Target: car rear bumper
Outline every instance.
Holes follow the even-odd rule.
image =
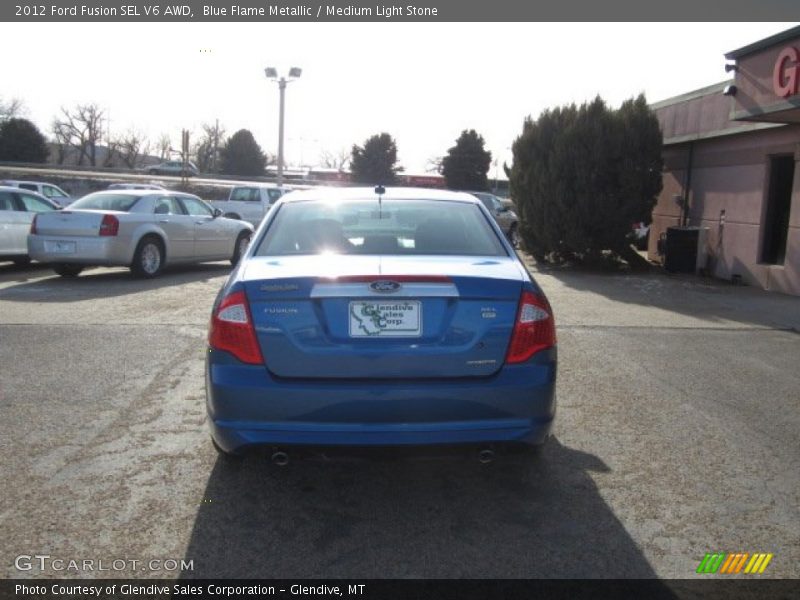
[[[28,235],[28,249],[30,257],[38,261],[50,263],[68,263],[94,265],[120,265],[125,266],[131,262],[128,239],[118,236],[108,237],[59,236],[55,235]],[[55,242],[65,242],[74,244],[74,252],[64,253],[49,251],[48,246]]]
[[[284,380],[273,377],[265,367],[244,365],[224,352],[209,350],[206,371],[207,408],[212,435],[219,446],[227,451],[236,451],[248,446],[267,445],[352,446],[385,446],[519,442],[533,445],[543,443],[550,432],[556,411],[555,380],[556,371],[555,350],[541,353],[523,365],[507,366],[491,378],[410,381]]]

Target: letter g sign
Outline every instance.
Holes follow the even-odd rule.
[[[776,95],[785,98],[798,93],[798,76],[800,69],[800,54],[796,48],[790,46],[783,49],[778,56],[774,66],[773,77],[773,89]]]

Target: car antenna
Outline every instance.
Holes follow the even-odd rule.
[[[382,184],[378,184],[374,189],[375,193],[378,195],[379,209],[379,219],[382,219],[382,195],[386,192],[385,188]]]

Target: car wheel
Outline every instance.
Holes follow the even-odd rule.
[[[13,259],[14,266],[15,265],[19,267],[24,267],[30,264],[31,260],[30,257],[21,257]]]
[[[227,213],[223,214],[223,217],[226,218],[237,220],[241,220],[240,216],[234,213]]]
[[[516,249],[520,247],[521,239],[519,233],[517,223],[511,225],[508,236],[509,241],[514,248]]]
[[[158,175],[159,173],[157,169],[151,169],[147,172],[151,175]]]
[[[70,278],[74,278],[78,276],[82,271],[84,267],[79,265],[58,263],[58,264],[53,265],[54,272],[62,277]]]
[[[147,236],[140,241],[136,249],[131,266],[131,271],[137,276],[145,278],[154,278],[161,272],[164,262],[164,251],[162,242],[156,237],[152,236]]]
[[[231,264],[235,266],[239,261],[246,251],[251,239],[251,234],[247,231],[243,231],[238,236],[235,245],[233,255],[231,259]]]

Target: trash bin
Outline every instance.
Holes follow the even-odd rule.
[[[709,227],[686,226],[684,227],[671,227],[667,228],[664,245],[664,267],[668,272],[679,273],[695,273],[706,268],[707,254],[706,245]]]

